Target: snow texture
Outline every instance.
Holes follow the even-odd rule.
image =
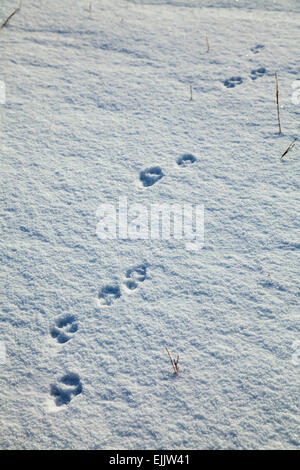
[[[0,385],[1,449],[299,449],[299,380],[300,354],[292,348],[299,343],[298,223],[297,219],[300,143],[283,159],[279,157],[299,133],[300,98],[295,98],[300,77],[299,41],[300,7],[298,0],[220,0],[160,1],[93,0],[90,12],[88,0],[23,0],[22,8],[0,32],[1,63],[0,78],[6,87],[6,103],[0,105],[1,173],[1,345]],[[182,240],[100,240],[96,233],[96,210],[101,202],[115,204],[120,196],[127,196],[129,204],[205,204],[205,246],[198,252],[188,252]],[[278,135],[274,72],[278,72],[282,134]],[[0,0],[0,18],[5,19],[17,6],[17,0]],[[173,374],[165,347],[174,355],[180,354],[179,375]]]

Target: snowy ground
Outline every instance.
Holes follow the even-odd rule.
[[[279,156],[299,133],[300,98],[297,92],[300,76],[299,40],[300,6],[298,0],[222,0],[159,1],[93,0],[90,12],[88,0],[23,0],[22,8],[0,32],[1,65],[0,78],[6,85],[6,104],[0,105],[1,129],[1,301],[0,343],[6,347],[6,359],[0,362],[1,449],[79,448],[84,449],[210,449],[299,448],[299,366],[298,267],[297,215],[300,142],[282,161]],[[96,211],[100,202],[116,203],[119,196],[127,196],[129,203],[205,204],[205,247],[197,253],[187,251],[182,241],[119,240],[103,241],[96,236]],[[164,176],[150,187],[141,187],[139,172],[154,165],[161,168]],[[278,71],[283,135],[277,133],[274,71]],[[125,286],[127,271],[138,266],[145,274],[131,292]],[[180,375],[173,375],[164,346],[180,356]],[[17,0],[0,0],[0,18],[5,18],[17,5]],[[101,305],[98,294],[109,292],[108,286],[116,287],[110,305]],[[178,166],[177,159],[189,152],[197,158],[190,166]],[[211,50],[206,52],[206,33]],[[189,101],[191,83],[194,100]]]

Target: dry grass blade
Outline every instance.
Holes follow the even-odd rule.
[[[277,114],[279,130],[279,134],[281,134],[282,133],[281,128],[280,116],[279,109],[279,92],[278,79],[277,72],[275,72],[276,88],[276,98],[277,110]]]
[[[281,156],[281,159],[293,148],[297,140],[297,138],[295,138],[293,142],[292,142]]]
[[[20,11],[21,7],[21,3],[20,6],[13,11],[3,22],[0,26],[0,29],[2,29],[16,13]]]
[[[169,351],[167,347],[166,346],[166,350],[168,354],[169,358],[173,368],[174,373],[177,374],[178,374],[179,368],[178,370],[179,355],[177,356],[177,360],[173,359],[172,358]]]
[[[210,47],[207,34],[206,35],[206,39],[207,53],[209,53],[210,49]]]

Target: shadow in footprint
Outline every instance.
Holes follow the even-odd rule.
[[[121,297],[121,293],[120,288],[118,285],[107,285],[102,288],[99,293],[98,296],[99,301],[104,305],[110,305],[114,302],[113,301]]]
[[[226,86],[228,88],[232,88],[243,83],[242,77],[236,76],[225,80],[224,82],[224,86]]]
[[[62,377],[59,381],[59,385],[53,383],[50,388],[50,394],[55,397],[55,402],[57,406],[67,405],[71,400],[73,395],[75,396],[80,394],[82,391],[82,386],[79,375],[75,373],[68,373]]]
[[[78,326],[75,322],[75,317],[71,315],[67,315],[56,320],[55,322],[56,326],[52,328],[50,332],[53,339],[54,337],[60,343],[65,343],[70,340],[73,334],[78,330]]]
[[[260,68],[252,70],[250,74],[250,76],[252,80],[256,80],[257,78],[261,77],[266,73],[266,69],[264,67],[260,67]]]
[[[150,186],[154,184],[161,179],[164,175],[161,168],[159,166],[155,166],[144,170],[140,172],[140,179],[144,187],[146,187]]]
[[[130,290],[135,290],[138,286],[138,284],[142,282],[146,279],[146,275],[147,269],[145,265],[141,265],[128,269],[126,273],[126,279],[124,283],[126,287]]]
[[[185,154],[181,156],[177,159],[177,164],[180,166],[188,166],[196,162],[196,157],[191,154]]]

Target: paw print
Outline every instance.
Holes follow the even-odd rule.
[[[258,68],[260,69],[252,70],[250,76],[250,77],[252,80],[256,80],[256,79],[261,77],[266,73],[266,69],[263,67]]]
[[[155,166],[144,170],[140,172],[140,180],[142,183],[144,187],[152,186],[154,184],[161,179],[164,175],[161,168],[159,166]]]
[[[134,267],[127,270],[126,274],[126,278],[124,282],[125,286],[130,290],[135,290],[138,286],[138,284],[143,282],[146,278],[146,273],[147,269],[146,266],[142,265],[140,266]]]
[[[225,80],[224,82],[224,86],[226,86],[228,88],[232,88],[243,83],[242,77],[236,76]]]
[[[180,166],[188,166],[196,162],[196,157],[191,154],[188,154],[188,153],[181,156],[177,159],[177,164]]]
[[[79,375],[75,373],[68,373],[59,380],[59,384],[52,384],[50,388],[50,392],[51,396],[55,397],[55,404],[58,406],[67,405],[71,400],[73,395],[75,396],[80,394],[82,391],[82,386]]]
[[[257,45],[253,47],[250,49],[252,53],[253,52],[255,54],[259,53],[263,48],[264,50],[264,45],[260,44],[257,44]]]
[[[110,305],[117,299],[121,297],[121,293],[120,288],[118,285],[105,285],[100,291],[98,295],[98,299],[101,304],[109,306]]]
[[[78,330],[78,326],[75,322],[75,317],[71,315],[70,315],[57,319],[55,323],[57,325],[51,329],[51,336],[57,340],[57,342],[61,343],[65,343],[70,340],[73,334]]]

